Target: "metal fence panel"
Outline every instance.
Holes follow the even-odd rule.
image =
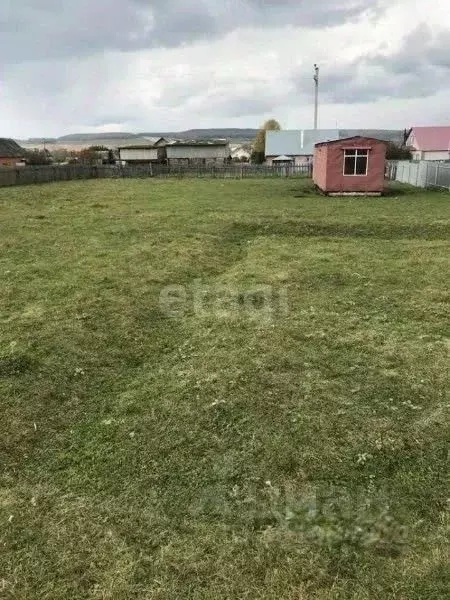
[[[450,190],[450,163],[425,161],[393,161],[388,164],[387,175],[390,180],[401,182],[424,188],[436,188]]]
[[[450,190],[450,166],[442,166],[437,165],[436,169],[436,173],[433,185],[437,187],[446,189]]]

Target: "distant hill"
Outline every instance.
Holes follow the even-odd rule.
[[[136,134],[125,132],[109,132],[107,133],[87,133],[71,134],[59,137],[56,141],[61,142],[68,141],[72,142],[87,141],[103,139],[103,140],[118,139],[133,139],[140,136]]]
[[[26,140],[17,140],[29,143],[43,144],[46,143],[50,144],[55,143],[57,142],[57,138],[30,138]]]
[[[248,140],[253,140],[259,131],[257,129],[221,128],[214,128],[212,129],[193,129],[180,132],[163,132],[142,133],[138,136],[159,137],[157,136],[181,139],[187,139],[191,140],[196,139],[219,139],[223,138],[227,139]]]
[[[33,144],[47,144],[64,145],[64,143],[73,144],[78,144],[85,143],[90,144],[102,142],[133,141],[145,142],[145,137],[166,137],[178,139],[217,139],[223,138],[242,141],[253,140],[257,133],[257,129],[249,129],[227,128],[223,129],[218,128],[214,129],[195,129],[179,132],[146,132],[142,133],[120,132],[96,133],[79,133],[66,135],[56,138],[31,138],[18,141],[28,145]]]

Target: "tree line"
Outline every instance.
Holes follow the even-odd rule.
[[[38,149],[27,151],[25,156],[27,164],[34,166],[43,166],[57,163],[80,164],[89,164],[94,165],[100,162],[108,164],[113,164],[115,160],[114,152],[105,146],[98,145],[94,145],[87,148],[79,150],[69,150],[65,148],[58,148],[51,151],[47,149]]]

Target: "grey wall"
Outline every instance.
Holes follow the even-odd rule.
[[[220,159],[218,158],[226,159],[230,154],[230,149],[229,145],[223,146],[172,146],[168,145],[166,149],[168,159],[184,159],[182,158],[193,159],[197,158],[204,159]]]

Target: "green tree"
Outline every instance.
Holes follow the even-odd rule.
[[[93,145],[85,149],[81,150],[80,155],[80,159],[83,163],[88,164],[114,164],[115,162],[114,152],[106,146],[102,145]]]
[[[48,165],[52,163],[52,157],[47,149],[42,150],[35,149],[27,152],[26,157],[26,161],[28,165],[39,166]]]
[[[259,131],[254,141],[253,148],[252,156],[251,158],[252,162],[258,163],[260,164],[264,162],[265,158],[265,153],[266,131],[277,131],[281,130],[281,126],[278,121],[274,119],[269,119],[271,120],[266,121]]]
[[[405,147],[401,147],[393,143],[389,143],[387,150],[386,158],[389,160],[412,160],[413,156],[409,148]]]
[[[69,151],[65,148],[57,148],[51,152],[56,163],[61,163],[65,162],[69,159],[70,155]]]

